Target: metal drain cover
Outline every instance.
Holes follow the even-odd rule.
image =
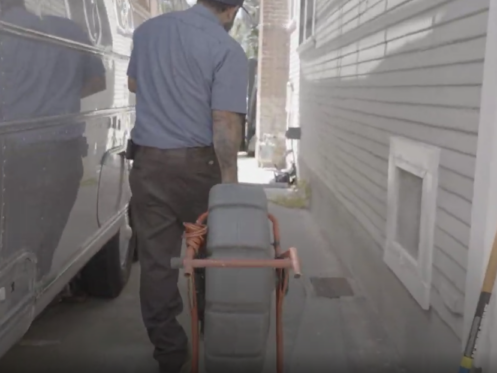
[[[313,287],[316,295],[319,297],[334,299],[344,297],[350,297],[354,295],[352,288],[346,278],[334,277],[311,277],[310,280]]]

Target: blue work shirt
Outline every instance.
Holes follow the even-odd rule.
[[[0,37],[0,57],[3,62],[0,66],[0,122],[19,121],[71,114],[78,114],[81,109],[81,93],[86,81],[94,77],[105,78],[105,69],[100,57],[84,51],[80,51],[47,41],[39,41],[13,35],[5,34]],[[18,7],[5,12],[0,16],[0,20],[15,26],[91,46],[89,38],[86,34],[74,21],[64,18],[53,16],[38,17],[24,8]],[[69,122],[57,129],[45,128],[28,131],[13,135],[27,143],[50,140],[65,140],[82,136],[85,130],[84,123]]]
[[[0,121],[5,122],[36,118],[45,114],[44,104],[45,100],[45,93],[39,86],[47,86],[51,79],[50,74],[45,71],[44,61],[49,57],[48,49],[46,43],[2,32],[0,36],[0,58],[2,62],[0,66]],[[23,8],[16,7],[0,13],[0,20],[25,29],[43,33],[44,31],[41,19]]]
[[[136,101],[136,122],[132,134],[133,141],[139,145],[165,149],[173,149],[206,146],[213,145],[212,110],[226,111],[246,114],[247,106],[248,60],[242,48],[226,31],[214,13],[202,5],[198,4],[187,10],[165,14],[147,21],[135,31],[133,39],[134,45],[127,74],[137,82]]]

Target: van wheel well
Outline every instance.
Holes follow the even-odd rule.
[[[135,245],[130,241],[126,239],[123,233],[124,228],[121,228],[119,232],[106,243],[102,248],[88,263],[81,272],[81,280],[82,286],[86,293],[91,296],[103,298],[117,298],[127,283],[129,279],[134,257]]]

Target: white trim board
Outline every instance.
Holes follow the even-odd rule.
[[[478,144],[472,207],[470,243],[468,253],[468,262],[465,294],[464,327],[462,345],[463,350],[474,314],[497,225],[497,84],[497,22],[497,0],[489,0],[490,9],[488,22],[485,58],[478,138]],[[497,367],[497,361],[490,362],[487,358],[492,355],[493,359],[497,358],[495,351],[490,354],[490,350],[497,350],[497,336],[493,332],[493,339],[487,334],[490,327],[495,327],[497,318],[497,310],[493,301],[488,314],[489,318],[486,322],[487,327],[482,328],[483,334],[479,348],[476,364],[484,367],[486,371],[494,371]]]
[[[391,137],[390,142],[389,171],[388,176],[388,201],[386,243],[384,254],[384,261],[404,285],[423,310],[430,309],[430,297],[432,277],[433,246],[437,199],[440,149],[421,143],[398,137]],[[419,225],[418,253],[415,257],[397,241],[397,231],[399,200],[399,175],[401,169],[420,178],[422,182],[421,202],[419,221],[414,223]]]

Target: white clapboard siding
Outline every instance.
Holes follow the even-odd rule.
[[[461,313],[464,295],[469,238],[478,125],[489,0],[330,0],[317,2],[317,20],[314,46],[302,47],[299,55],[293,52],[290,64],[290,78],[301,82],[296,90],[300,104],[298,108],[303,133],[300,150],[304,162],[329,188],[364,227],[380,247],[384,247],[387,210],[387,179],[390,136],[402,136],[441,148],[437,217],[435,230],[431,306],[460,337],[462,321]],[[292,35],[292,50],[298,42],[298,28]]]

